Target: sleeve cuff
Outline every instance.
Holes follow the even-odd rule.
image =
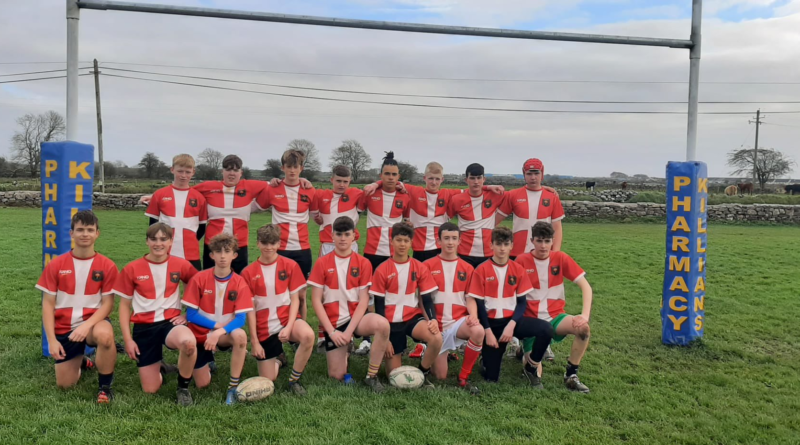
[[[195,309],[199,309],[199,306],[188,302],[184,300],[180,302],[182,303],[182,304],[191,308]]]
[[[573,283],[577,283],[579,281],[583,279],[585,279],[586,272],[584,272],[582,273],[574,279],[572,281]]]
[[[56,295],[57,291],[52,291],[38,284],[34,286],[36,287],[35,288],[41,291],[49,294]]]
[[[483,296],[479,296],[475,294],[471,293],[468,293],[467,295],[472,298],[480,300],[484,300],[484,298]]]

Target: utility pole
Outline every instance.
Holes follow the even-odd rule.
[[[97,128],[98,146],[101,192],[105,194],[104,167],[103,142],[102,135],[102,125],[101,108],[100,91],[98,61],[94,59],[93,64],[94,70],[93,72],[94,76],[96,99]]]
[[[753,187],[755,188],[756,184],[758,183],[757,178],[757,164],[758,154],[759,132],[759,128],[762,123],[761,118],[760,109],[758,109],[756,119],[755,121],[749,121],[749,123],[756,123],[755,138],[754,154],[753,167]]]

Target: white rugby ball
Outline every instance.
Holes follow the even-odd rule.
[[[268,378],[259,376],[246,379],[239,384],[236,391],[237,400],[241,402],[253,402],[265,399],[274,393],[274,383]]]
[[[389,383],[396,388],[405,389],[413,389],[420,388],[424,382],[424,374],[417,367],[409,366],[400,366],[392,371],[389,376]]]

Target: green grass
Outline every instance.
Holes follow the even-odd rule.
[[[524,386],[518,362],[505,361],[500,384],[487,384],[475,378],[485,394],[476,399],[455,388],[452,378],[433,393],[392,391],[376,397],[361,386],[347,388],[326,378],[324,357],[315,353],[303,378],[310,395],[301,400],[286,393],[288,375],[283,369],[274,396],[259,404],[223,407],[228,355],[218,354],[220,371],[210,388],[192,391],[197,405],[185,410],[174,405],[175,377],[154,397],[141,393],[135,364],[120,354],[116,374],[117,400],[108,408],[93,404],[97,376],[87,374],[74,390],[56,390],[52,362],[40,355],[40,295],[32,288],[41,270],[41,214],[39,209],[1,209],[0,224],[6,231],[0,270],[0,313],[4,314],[0,326],[0,443],[184,443],[379,444],[512,443],[583,444],[613,443],[668,444],[798,443],[800,432],[800,341],[795,332],[800,309],[797,299],[800,234],[797,227],[709,226],[706,338],[689,349],[661,345],[659,311],[664,252],[664,226],[653,224],[565,224],[565,248],[587,271],[595,292],[591,346],[581,366],[582,380],[593,389],[590,395],[568,393],[561,381],[570,340],[554,346],[557,361],[544,367],[545,390],[537,393]],[[121,266],[147,252],[143,242],[144,216],[139,212],[99,211],[102,233],[97,248]],[[576,286],[569,284],[567,311],[579,312],[580,298]],[[351,371],[360,379],[366,373],[366,359],[354,358]],[[255,360],[247,358],[244,377],[257,375]],[[253,227],[270,221],[267,213],[253,216]]]

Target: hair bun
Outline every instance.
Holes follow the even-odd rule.
[[[394,159],[394,155],[393,151],[389,151],[384,153],[386,154],[384,158],[386,160],[392,160]]]

